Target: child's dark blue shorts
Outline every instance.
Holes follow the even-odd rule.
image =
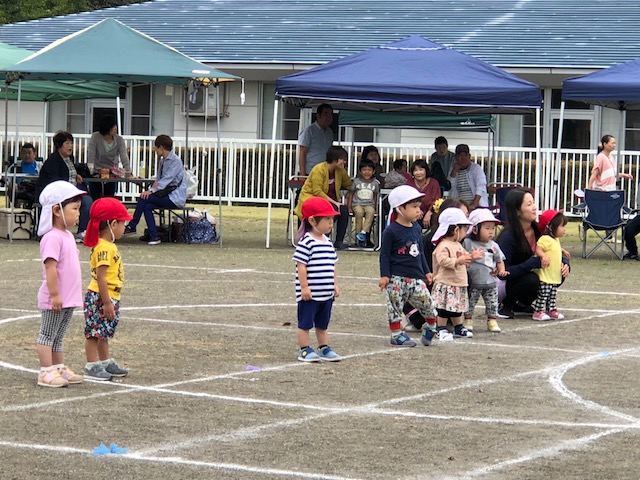
[[[324,330],[328,329],[332,309],[333,299],[323,301],[314,301],[316,300],[302,301],[298,302],[297,306],[298,310],[298,328],[305,330],[311,330],[314,326],[318,329]]]

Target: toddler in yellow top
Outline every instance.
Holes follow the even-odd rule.
[[[129,372],[122,368],[110,357],[108,340],[113,337],[120,317],[120,299],[124,278],[122,260],[115,242],[124,235],[125,222],[132,219],[123,204],[115,198],[106,197],[93,202],[90,212],[90,218],[84,241],[85,246],[91,247],[90,266],[91,280],[84,300],[85,332],[85,349],[87,360],[84,372],[85,379],[108,381],[114,376],[125,377]]]
[[[542,268],[535,270],[539,277],[540,282],[534,307],[533,319],[538,321],[561,320],[565,317],[557,311],[556,303],[557,289],[562,282],[562,257],[564,252],[568,257],[568,252],[562,250],[559,238],[563,237],[566,232],[567,219],[561,212],[554,210],[546,210],[541,216],[538,226],[542,236],[538,239],[536,247],[536,254],[541,260]]]

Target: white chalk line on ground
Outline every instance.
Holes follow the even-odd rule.
[[[209,462],[190,460],[179,457],[164,457],[142,456],[125,453],[101,458],[111,458],[150,462],[155,463],[169,463],[175,465],[180,465],[211,468],[219,470],[225,470],[238,471],[268,475],[275,475],[296,478],[326,480],[359,480],[354,477],[348,477],[329,474],[313,473],[276,469],[263,468],[237,464],[227,463]],[[51,445],[28,443],[12,442],[0,440],[0,446],[17,449],[25,449],[58,453],[73,453],[87,455],[92,455],[91,450]]]
[[[485,423],[516,425],[514,424],[549,426],[599,428],[640,428],[640,425],[626,425],[587,423],[573,424],[565,422],[538,420],[527,420],[500,418],[491,420],[485,417],[453,416],[434,415],[403,411],[398,412],[380,409],[381,406],[393,404],[424,400],[429,397],[446,394],[463,389],[474,388],[509,381],[515,381],[533,375],[547,374],[555,371],[559,367],[546,368],[493,379],[486,379],[467,382],[463,384],[410,396],[374,402],[359,406],[349,407],[337,407],[327,408],[326,413],[302,418],[292,422],[287,420],[251,428],[240,430],[240,439],[247,439],[247,435],[258,436],[258,431],[263,432],[269,429],[275,429],[317,420],[325,416],[351,414],[399,416],[448,421],[452,420]],[[160,448],[145,450],[145,453],[156,453],[162,451],[186,448],[209,441],[218,440],[219,434],[204,438],[194,439],[166,445]],[[234,437],[226,437],[226,441]],[[307,405],[298,405],[303,408]],[[574,361],[568,365],[574,365]]]
[[[476,381],[433,392],[379,402],[375,402],[367,405],[345,409],[334,409],[322,415],[317,415],[300,419],[278,422],[272,425],[265,425],[242,430],[232,433],[207,437],[209,441],[216,440],[232,440],[235,434],[244,439],[257,435],[258,431],[269,428],[291,426],[303,423],[324,416],[356,412],[369,414],[373,412],[380,414],[397,415],[407,415],[407,412],[387,412],[376,408],[376,406],[416,399],[420,399],[436,394],[464,388],[475,387],[482,384],[493,383],[500,381],[512,381],[525,375],[545,373],[552,371],[565,371],[598,358],[599,357],[591,356],[584,359],[568,363],[560,367],[549,368],[532,372],[526,372],[501,379],[489,379],[481,381]],[[545,456],[570,448],[577,448],[583,441],[583,439],[564,442],[557,446],[547,448],[529,455],[490,466],[469,473],[464,476],[478,476],[483,472],[488,472]],[[607,432],[594,436],[584,437],[585,441],[589,442],[604,435],[623,431],[636,426],[622,426],[591,424],[584,425],[596,428],[610,428]],[[434,416],[428,418],[445,419],[458,418],[464,421],[470,421],[474,417]],[[227,464],[212,464],[205,462],[197,462],[197,465],[206,465],[218,468],[233,468]],[[193,446],[205,439],[192,439],[185,442],[185,446]],[[181,463],[183,459],[167,458],[162,458],[161,461],[172,463]],[[145,460],[139,452],[127,456],[141,460]],[[181,445],[176,444],[170,449],[182,448]],[[634,349],[629,349],[615,353],[622,354]],[[326,478],[322,476],[318,477],[301,477],[304,478]],[[523,423],[518,420],[513,420],[512,423]],[[480,419],[487,424],[489,419]],[[501,424],[506,419],[498,419]],[[164,450],[169,449],[165,447],[157,450]],[[531,420],[526,422],[531,425]],[[248,468],[252,471],[251,467],[242,467]],[[149,450],[143,453],[148,454]]]
[[[567,440],[546,448],[541,449],[523,456],[484,467],[479,468],[454,477],[442,477],[443,479],[459,479],[461,480],[479,477],[520,464],[530,462],[541,458],[554,457],[559,455],[566,451],[582,449],[589,444],[603,437],[625,431],[624,429],[616,428],[597,433],[576,439]],[[416,480],[422,479],[433,478],[425,476],[426,477],[417,477]]]
[[[635,428],[632,426],[624,426],[622,429],[619,427],[611,432],[618,431],[623,431],[630,428]],[[599,428],[614,428],[616,425],[608,425],[602,424]],[[411,415],[411,412],[405,413],[407,412],[390,412],[387,414],[404,414]],[[471,421],[474,417],[460,417],[460,420],[467,421]],[[343,412],[337,411],[335,412],[330,412],[321,416],[327,415],[339,414]],[[529,458],[535,458],[530,456],[525,457],[521,457],[525,460],[517,459],[516,461],[525,461]],[[508,462],[503,462],[505,466],[512,465],[514,461],[510,461]],[[492,471],[496,469],[496,466],[491,466],[489,467],[485,467]],[[304,419],[299,419],[296,423],[304,422],[305,421],[309,421]],[[596,427],[596,424],[585,424],[585,426]],[[563,445],[569,444],[573,444],[574,440],[570,442],[564,442]],[[384,411],[380,411],[377,413],[384,414],[388,413]],[[628,354],[633,350],[628,350],[623,353]],[[450,419],[456,417],[441,417]],[[362,411],[362,407],[356,407],[361,411]],[[437,418],[437,416],[430,416],[430,418]],[[567,323],[565,322],[559,322],[555,324],[563,323]],[[482,469],[478,471],[484,471],[487,469]],[[567,448],[565,447],[561,447],[562,449]],[[610,315],[614,313],[609,312]],[[171,391],[167,393],[174,393]],[[635,420],[632,416],[631,419]],[[620,313],[625,313],[624,311]],[[589,438],[588,436],[584,438]],[[501,420],[504,421],[504,419]],[[620,414],[623,415],[625,414]],[[624,418],[627,419],[629,418]]]

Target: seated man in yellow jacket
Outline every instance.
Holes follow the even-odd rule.
[[[302,220],[301,209],[303,202],[313,196],[324,198],[329,201],[340,214],[337,218],[336,236],[334,245],[337,250],[343,250],[348,247],[344,242],[344,238],[349,219],[348,205],[341,203],[340,191],[351,187],[352,181],[344,167],[349,154],[341,147],[333,146],[328,149],[325,162],[314,166],[301,189],[295,211],[298,218]]]

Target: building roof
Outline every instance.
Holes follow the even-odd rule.
[[[595,68],[604,67],[640,56],[640,9],[635,0],[456,0],[155,0],[144,3],[0,26],[0,41],[32,50],[39,49],[60,38],[109,17],[115,18],[202,62],[218,64],[319,64],[414,34],[420,35],[502,67]],[[95,52],[108,58],[108,44],[102,52]]]

